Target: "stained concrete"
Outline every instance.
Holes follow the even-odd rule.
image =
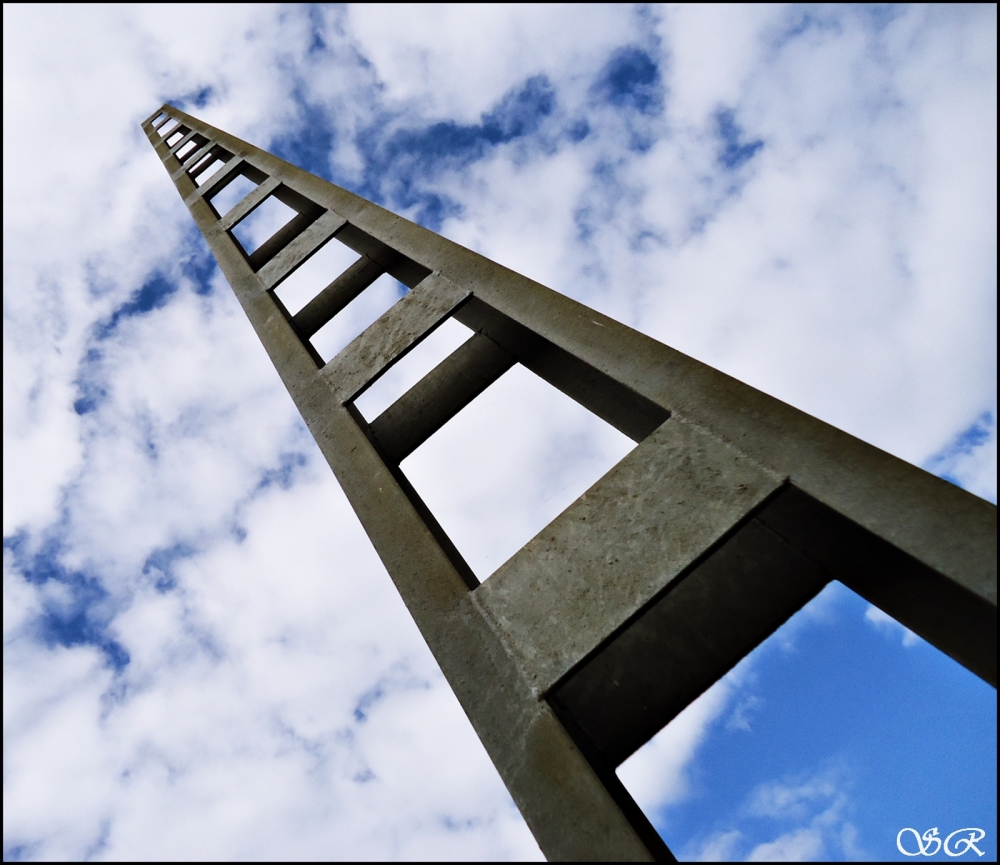
[[[540,694],[547,692],[609,636],[608,623],[622,624],[681,575],[692,563],[782,485],[783,479],[698,427],[674,415],[509,560],[477,592],[473,601],[507,636],[529,682]]]
[[[666,861],[673,857],[613,773],[616,766],[833,578],[841,580],[987,681],[996,682],[996,507],[483,257],[165,104],[143,126],[462,706],[548,859]],[[400,455],[452,415],[508,358],[527,367],[641,444],[482,585],[399,468]],[[327,364],[271,289],[333,236],[413,290]],[[353,405],[354,398],[451,315],[497,347],[493,372],[476,350],[461,348],[370,426]],[[298,210],[299,216],[249,257],[209,201],[240,174]],[[203,187],[193,183],[199,160],[182,163],[158,131],[178,132],[226,163]]]

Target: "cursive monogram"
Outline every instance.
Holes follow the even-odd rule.
[[[965,828],[953,831],[942,841],[937,827],[929,829],[921,835],[917,830],[908,827],[898,831],[896,843],[900,852],[907,856],[934,856],[943,849],[946,855],[950,857],[962,856],[971,849],[981,858],[985,852],[981,850],[975,844],[985,838],[986,832],[981,828]],[[916,842],[917,849],[913,851],[906,849],[903,842],[905,833],[911,833]],[[966,832],[968,837],[960,837],[953,841],[958,836],[965,836]]]

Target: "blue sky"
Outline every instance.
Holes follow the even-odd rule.
[[[11,860],[161,858],[536,859],[538,851],[137,124],[163,101],[169,101],[988,499],[996,501],[996,7],[310,6],[155,7],[4,6],[4,857]],[[684,859],[894,859],[899,829],[983,827],[987,854],[996,858],[995,691],[835,584],[628,762],[620,774],[676,853]],[[483,577],[623,456],[629,444],[528,374],[512,372],[409,459],[403,468]],[[474,442],[489,441],[496,458],[485,465]]]

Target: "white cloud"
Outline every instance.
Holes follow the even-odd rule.
[[[670,724],[623,763],[617,770],[618,776],[642,810],[651,817],[685,797],[690,789],[689,767],[699,747],[708,735],[710,726],[725,710],[734,693],[732,677],[727,677],[714,685],[682,711]]]
[[[100,841],[102,857],[139,859],[153,849],[166,858],[446,858],[533,857],[533,844],[456,702],[420,643],[413,624],[388,581],[380,578],[373,554],[330,477],[315,472],[291,491],[273,488],[251,501],[242,514],[246,540],[232,539],[178,567],[178,589],[164,595],[147,586],[113,622],[113,634],[131,653],[131,662],[115,683],[94,649],[57,649],[41,656],[28,638],[9,640],[5,727],[13,753],[6,766],[9,800],[7,845],[21,837],[44,839],[34,856],[75,859]]]
[[[689,844],[682,854],[682,858],[698,861],[817,861],[825,859],[861,859],[868,858],[856,843],[857,832],[849,817],[851,806],[849,794],[850,777],[843,767],[832,765],[815,771],[765,782],[749,792],[739,810],[738,825],[715,830],[705,838]],[[762,837],[771,839],[764,841],[754,840]]]
[[[761,844],[754,848],[745,861],[758,862],[769,862],[773,861],[786,862],[815,861],[821,859],[824,852],[823,840],[819,832],[813,829],[800,829],[781,836],[772,841]]]
[[[888,635],[898,635],[901,639],[903,646],[909,648],[921,643],[920,638],[914,633],[877,607],[870,605],[865,612],[865,621],[878,630]]]
[[[750,4],[744,5],[712,4],[698,5],[680,4],[669,8],[659,21],[659,33],[669,47],[673,102],[672,111],[681,125],[701,126],[705,117],[721,106],[733,106],[743,97],[747,83],[767,49],[766,40],[769,32],[777,28],[788,13],[780,7]]]
[[[725,861],[732,861],[734,852],[742,839],[742,833],[736,830],[716,833],[709,837],[700,847],[692,861],[718,862]]]
[[[416,108],[422,117],[475,123],[514,85],[536,74],[549,74],[563,81],[591,77],[594,69],[612,49],[637,38],[636,12],[610,6],[596,7],[569,23],[564,9],[548,5],[525,6],[438,4],[413,7],[403,16],[395,4],[360,4],[349,7],[346,24],[366,57],[371,60],[391,102]]]
[[[807,13],[772,12],[751,39],[738,15],[721,22],[714,51],[740,40],[732,62],[748,64],[744,83],[713,98],[684,99],[688,86],[700,92],[707,85],[685,79],[681,60],[668,83],[667,114],[648,152],[623,149],[624,122],[618,112],[590,112],[591,134],[577,148],[561,147],[550,160],[509,159],[502,148],[445,188],[470,188],[464,213],[444,226],[447,234],[730,373],[913,462],[922,462],[994,402],[995,334],[982,324],[995,314],[994,81],[988,73],[991,44],[971,34],[984,24],[959,12],[944,22],[912,9],[878,29],[854,12],[830,12],[830,20],[814,20],[801,37],[778,39]],[[730,106],[747,142],[762,141],[760,154],[733,176],[716,163],[715,111]],[[697,34],[714,25],[719,14],[712,9],[665,16],[659,29],[669,56],[696,50]],[[581,208],[596,214],[587,238],[578,237]],[[694,103],[701,107],[696,123],[689,118]]]
[[[774,781],[760,785],[749,796],[746,809],[751,816],[799,820],[804,819],[818,802],[837,798],[842,779],[835,773],[830,771],[802,779]]]
[[[766,818],[772,821],[801,824],[796,828],[782,833],[772,840],[755,845],[746,856],[746,861],[809,861],[832,857],[863,858],[855,844],[856,830],[847,816],[851,804],[846,790],[849,785],[845,771],[836,767],[831,767],[814,774],[772,781],[759,786],[750,793],[744,806],[745,814],[753,818]]]

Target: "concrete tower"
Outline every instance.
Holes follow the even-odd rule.
[[[673,860],[672,854],[615,776],[615,768],[834,579],[840,581],[994,686],[996,682],[996,507],[259,148],[166,105],[142,125],[157,152],[544,854],[552,860]],[[521,364],[638,443],[634,450],[482,584],[401,471],[399,462],[515,364]],[[390,367],[451,316],[472,329],[473,336],[370,424],[353,402]],[[327,363],[309,339],[384,272],[410,291]],[[356,251],[359,259],[294,316],[288,313],[273,289],[329,241]],[[272,196],[298,214],[258,248],[247,253],[233,228]],[[240,176],[257,185],[232,210],[219,214],[212,199]]]

